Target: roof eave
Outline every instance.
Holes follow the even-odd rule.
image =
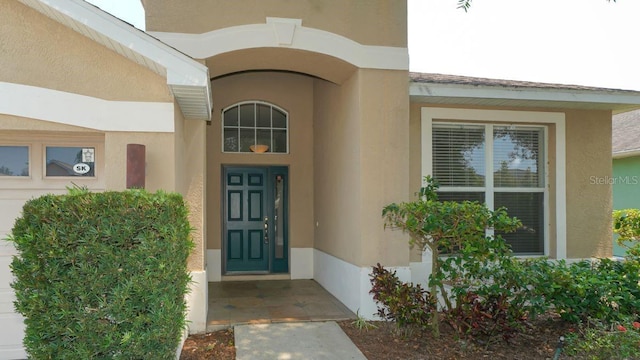
[[[552,108],[566,108],[610,110],[615,113],[628,111],[640,108],[640,92],[596,90],[559,89],[472,85],[419,82],[411,82],[409,91],[412,101],[432,103],[440,103],[497,106],[528,106]]]
[[[615,159],[625,158],[637,156],[640,156],[640,149],[632,149],[634,150],[629,150],[619,151],[613,152],[612,157]]]
[[[81,0],[19,0],[19,1],[58,22],[84,35],[140,65],[166,78],[169,87],[181,109],[185,118],[199,120],[211,120],[212,100],[208,68],[193,59],[138,29],[86,2]]]

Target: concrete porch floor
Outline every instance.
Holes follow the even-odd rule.
[[[252,324],[286,322],[336,320],[355,319],[356,315],[344,305],[313,280],[266,280],[262,281],[234,281],[212,282],[208,284],[209,298],[207,324],[207,330],[212,331],[239,324]]]

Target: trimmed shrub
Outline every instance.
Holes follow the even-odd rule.
[[[32,359],[173,359],[185,324],[186,306],[184,299],[190,279],[187,269],[187,258],[192,247],[186,207],[180,194],[151,193],[141,190],[118,192],[92,193],[79,189],[71,189],[67,195],[48,195],[28,201],[24,206],[22,216],[16,220],[10,239],[14,242],[20,255],[14,257],[11,267],[16,279],[12,285],[16,293],[15,309],[25,317],[26,331],[23,345]]]
[[[543,295],[547,301],[564,320],[575,323],[586,322],[593,318],[606,324],[612,324],[630,318],[640,317],[640,262],[631,260],[623,261],[616,261],[609,259],[599,259],[592,261],[583,260],[569,265],[564,261],[549,264],[546,271],[541,273],[543,277],[542,283],[546,283],[546,286],[538,286],[535,291]]]

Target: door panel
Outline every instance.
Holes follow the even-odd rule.
[[[288,272],[288,240],[287,183],[288,167],[224,167],[224,179],[223,250],[225,257],[224,273],[243,272],[263,272],[284,273]]]
[[[225,188],[226,205],[225,212],[225,226],[226,272],[246,271],[255,272],[269,272],[268,240],[265,236],[264,218],[266,211],[266,184],[267,168],[226,168],[224,177],[226,181]]]

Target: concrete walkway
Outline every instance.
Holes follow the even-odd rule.
[[[342,330],[336,322],[330,321],[326,322],[312,322],[278,323],[239,325],[234,326],[236,353],[236,360],[297,360],[302,359],[306,360],[335,359],[345,360],[349,359],[358,360],[366,360],[366,358]]]

